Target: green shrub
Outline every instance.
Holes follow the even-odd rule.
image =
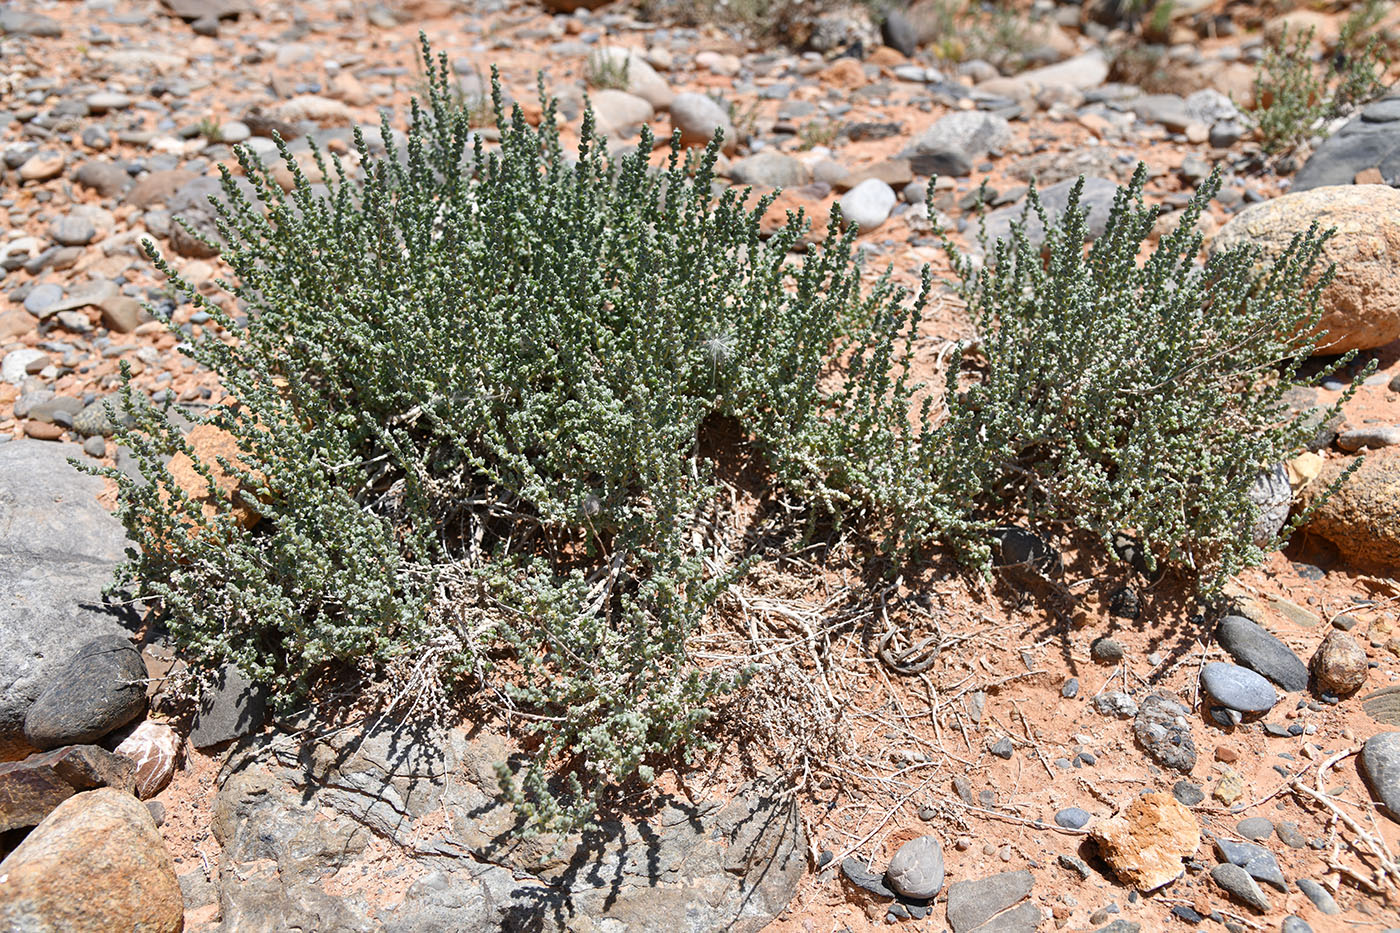
[[[981,375],[970,388],[950,374],[946,419],[933,415],[937,397],[911,379],[912,353],[932,279],[912,298],[886,275],[862,290],[852,231],[840,236],[838,212],[823,242],[793,259],[808,224],[798,215],[765,240],[759,222],[772,201],[711,192],[721,142],[653,168],[648,130],[635,152],[615,161],[601,149],[587,113],[576,158],[562,151],[550,101],[536,130],[517,107],[508,120],[492,80],[499,149],[489,150],[454,97],[446,64],[425,51],[428,105],[414,104],[407,141],[377,158],[357,130],[358,169],[316,153],[327,187],[314,188],[282,149],[297,185],[288,194],[248,149],[235,149],[254,198],[225,169],[217,228],[247,322],[243,327],[147,248],[154,262],[217,327],[181,348],[220,377],[230,401],[195,419],[228,432],[239,456],[206,463],[164,409],[124,392],[132,423],[117,438],[133,451],[142,480],[109,468],[135,549],[123,575],[157,609],[188,660],[204,670],[230,660],[290,702],[337,665],[400,673],[405,691],[461,682],[530,725],[537,739],[526,773],[500,775],[527,828],[570,828],[590,821],[601,787],[653,779],[655,766],[699,743],[717,698],[744,680],[746,668],[702,668],[687,653],[693,635],[716,622],[716,601],[745,566],[710,541],[720,486],[706,457],[710,436],[737,437],[808,532],[843,526],[893,568],[940,539],[985,565],[987,529],[1008,518],[1141,535],[1156,558],[1217,576],[1260,556],[1248,539],[1254,511],[1244,492],[1259,470],[1298,448],[1305,428],[1283,416],[1281,398],[1312,342],[1289,336],[1316,319],[1316,290],[1303,287],[1322,240],[1312,232],[1260,280],[1247,249],[1192,267],[1201,242],[1192,224],[1217,182],[1200,192],[1181,227],[1141,266],[1136,258],[1155,216],[1141,207],[1142,170],[1120,195],[1107,231],[1084,256],[1084,216],[1074,208],[1047,234],[1048,263],[1021,227],[981,271],[953,252],[983,348],[961,358]],[[186,454],[205,483],[193,498],[166,466],[172,454]]]
[[[630,82],[630,57],[613,55],[603,51],[595,51],[588,55],[585,78],[589,86],[598,89],[609,89],[626,90]]]
[[[982,267],[949,245],[965,301],[980,334],[980,348],[965,359],[976,378],[963,389],[956,366],[948,377],[949,414],[934,470],[948,478],[947,488],[968,514],[1027,516],[1032,524],[1063,525],[1088,531],[1107,548],[1119,533],[1138,535],[1150,562],[1190,568],[1208,590],[1263,556],[1251,538],[1257,511],[1247,492],[1262,470],[1296,454],[1316,431],[1317,412],[1290,415],[1283,396],[1296,385],[1315,384],[1351,357],[1308,379],[1300,368],[1321,337],[1308,335],[1322,315],[1318,299],[1331,274],[1307,284],[1327,236],[1314,229],[1296,236],[1287,252],[1258,273],[1259,251],[1243,247],[1216,254],[1202,266],[1195,264],[1203,243],[1196,221],[1219,187],[1218,173],[1201,186],[1175,230],[1162,238],[1144,262],[1137,260],[1158,216],[1140,200],[1147,170],[1141,164],[1131,183],[1118,191],[1106,228],[1086,252],[1088,229],[1077,185],[1062,219],[1051,224],[1033,190],[1026,214],[1007,240],[996,243]]]
[[[1275,43],[1267,48],[1254,79],[1254,96],[1256,103],[1253,117],[1266,153],[1282,153],[1291,151],[1325,130],[1324,123],[1383,94],[1386,88],[1381,81],[1386,66],[1384,49],[1376,38],[1359,41],[1349,19],[1337,52],[1322,75],[1318,73],[1313,63],[1314,31],[1310,28],[1291,37],[1285,27]]]
[[[446,62],[426,55],[429,104],[414,106],[407,146],[376,158],[357,130],[362,178],[318,154],[329,187],[314,190],[283,150],[297,185],[288,195],[247,149],[236,153],[258,196],[249,201],[225,169],[218,228],[249,323],[242,329],[147,247],[158,267],[229,335],[206,336],[185,351],[219,375],[233,402],[201,418],[233,435],[240,455],[218,465],[241,481],[241,502],[262,518],[251,530],[238,525],[233,501],[164,413],[127,394],[137,426],[125,434],[147,484],[108,470],[120,487],[122,516],[140,548],[127,573],[161,608],[171,632],[197,665],[228,660],[292,698],[330,664],[431,665],[445,676],[466,676],[539,724],[543,747],[525,784],[509,786],[534,821],[569,826],[588,819],[597,787],[638,776],[695,735],[712,697],[730,688],[743,671],[700,672],[685,647],[734,571],[700,543],[697,528],[717,492],[700,440],[719,419],[737,426],[789,497],[832,519],[880,506],[894,480],[886,456],[893,439],[906,436],[909,388],[896,375],[894,344],[912,329],[926,296],[912,303],[886,280],[862,295],[851,237],[834,231],[799,264],[788,259],[808,224],[797,215],[765,241],[758,223],[771,198],[747,206],[735,192],[711,198],[719,143],[653,171],[649,133],[634,154],[613,162],[593,136],[589,113],[575,160],[562,151],[549,101],[539,130],[504,114],[494,87],[500,149],[489,152],[454,99]],[[163,460],[184,451],[206,475],[213,516],[177,485]],[[566,762],[578,784],[557,800],[542,776],[552,763]]]

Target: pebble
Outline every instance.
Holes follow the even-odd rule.
[[[1130,696],[1120,691],[1108,691],[1097,696],[1094,700],[1094,706],[1102,715],[1111,715],[1120,718],[1129,718],[1135,716],[1138,711],[1138,705]]]
[[[1368,448],[1376,449],[1400,444],[1400,426],[1390,425],[1372,425],[1340,432],[1335,443],[1344,451],[1353,452]]]
[[[1083,828],[1091,818],[1091,814],[1077,806],[1059,810],[1054,817],[1056,824],[1064,828],[1077,829]]]
[[[1120,642],[1106,636],[1093,640],[1090,649],[1091,658],[1098,663],[1115,663],[1124,657],[1125,651]]]
[[[24,732],[26,739],[37,748],[45,749],[65,745],[94,742],[138,716],[144,708],[147,671],[142,657],[129,640],[121,636],[105,636],[82,645],[53,677],[25,715]]]
[[[1012,757],[1014,749],[1013,744],[1009,738],[1003,737],[994,744],[990,750],[992,754],[1004,759],[1008,760]]]
[[[1303,662],[1279,639],[1254,622],[1241,616],[1227,615],[1221,621],[1216,632],[1217,640],[1238,663],[1263,676],[1289,691],[1301,691],[1307,689],[1309,672]]]
[[[887,220],[897,201],[896,192],[885,182],[876,178],[868,178],[847,192],[839,201],[842,218],[848,225],[853,224],[858,226],[863,233],[877,229]]]
[[[1281,928],[1281,933],[1313,933],[1311,926],[1305,921],[1298,917],[1290,915],[1284,919]]]
[[[107,91],[101,91],[89,95],[85,100],[88,109],[94,114],[99,115],[114,110],[124,110],[130,107],[133,102],[129,96],[122,93]]]
[[[94,458],[101,458],[105,456],[106,452],[106,442],[104,438],[97,435],[86,438],[83,444],[83,449],[86,454]]]
[[[65,158],[62,152],[50,150],[43,150],[36,153],[26,160],[19,168],[19,174],[22,180],[29,181],[43,181],[56,177],[62,172],[65,162]]]
[[[1218,838],[1214,841],[1216,849],[1224,861],[1244,869],[1254,880],[1266,882],[1286,892],[1286,883],[1276,857],[1267,849],[1254,843],[1239,842]]]
[[[1205,800],[1204,790],[1199,786],[1189,781],[1181,780],[1174,784],[1172,789],[1173,795],[1179,802],[1186,806],[1191,807],[1198,805]]]
[[[1237,826],[1237,832],[1244,838],[1257,841],[1269,838],[1274,832],[1275,828],[1273,823],[1265,817],[1252,817],[1241,821]]]
[[[1314,905],[1322,913],[1326,915],[1336,915],[1341,912],[1331,893],[1321,884],[1310,878],[1301,878],[1296,882],[1299,889]]]
[[[1175,700],[1154,693],[1143,700],[1133,723],[1134,736],[1150,757],[1163,767],[1189,774],[1196,764],[1198,755],[1188,722],[1189,710]]]
[[[1252,877],[1242,867],[1226,863],[1214,867],[1210,873],[1212,880],[1223,889],[1253,909],[1262,913],[1267,912],[1270,908],[1269,901]]]
[[[49,233],[54,241],[66,246],[81,246],[89,243],[97,236],[97,231],[92,221],[86,217],[69,214],[56,219],[50,226]]]
[[[1065,698],[1073,698],[1077,696],[1080,688],[1080,683],[1078,679],[1071,677],[1062,685],[1061,692],[1061,696]]]
[[[44,317],[46,312],[60,303],[63,298],[63,288],[55,283],[43,283],[34,287],[25,298],[23,305],[26,311],[39,317]]]
[[[896,897],[896,893],[885,885],[883,877],[870,871],[857,859],[853,857],[848,857],[841,864],[842,872],[851,883],[869,892],[881,897],[892,899]]]
[[[1213,662],[1206,665],[1200,674],[1201,687],[1218,702],[1229,709],[1242,713],[1264,712],[1272,708],[1278,700],[1275,690],[1263,677],[1247,668],[1222,662]]]
[[[1306,847],[1306,838],[1297,823],[1292,821],[1281,821],[1275,825],[1275,831],[1279,839],[1290,848],[1300,849]]]
[[[949,887],[946,903],[947,922],[955,933],[964,933],[980,926],[1000,914],[998,928],[1012,918],[1004,913],[1029,897],[1033,886],[1033,877],[1028,870],[1001,873],[987,878],[959,881]],[[1007,930],[1018,929],[1008,925]]]
[[[910,898],[925,900],[933,898],[942,888],[945,875],[944,861],[941,845],[936,837],[926,834],[903,844],[891,860],[885,876],[886,885],[900,894]]]
[[[1370,667],[1365,649],[1351,636],[1340,631],[1333,631],[1326,636],[1311,659],[1311,665],[1319,690],[1337,696],[1343,696],[1354,692],[1364,685]]]

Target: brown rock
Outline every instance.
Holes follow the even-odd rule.
[[[217,461],[221,457],[238,467],[243,466],[235,437],[213,424],[201,424],[193,428],[184,439],[190,444],[198,458],[211,472],[217,489],[231,500],[235,517],[244,528],[252,528],[261,517],[243,502],[237,477],[227,472]],[[170,474],[182,491],[200,503],[205,518],[213,518],[220,511],[211,499],[207,479],[196,470],[192,458],[182,452],[174,456],[168,466]]]
[[[1364,685],[1368,671],[1368,659],[1365,651],[1355,639],[1341,631],[1334,631],[1325,638],[1311,659],[1311,666],[1317,685],[1321,690],[1338,696],[1350,694]]]
[[[194,173],[183,169],[172,169],[151,172],[129,189],[122,202],[144,210],[158,203],[164,203],[180,189],[197,177]]]
[[[116,747],[116,753],[129,759],[135,766],[134,781],[135,791],[140,798],[145,800],[160,792],[169,783],[177,761],[180,747],[180,738],[170,726],[149,720],[145,720],[138,724]]]
[[[16,308],[8,311],[0,312],[0,342],[7,342],[12,339],[33,332],[37,327],[39,322],[35,317],[21,308]]]
[[[850,90],[854,90],[865,86],[869,81],[865,74],[864,67],[861,62],[853,58],[843,58],[838,60],[821,72],[817,77],[829,86]]]
[[[35,439],[52,441],[61,439],[65,431],[61,425],[34,420],[30,420],[25,423],[24,429],[27,436]]]
[[[1278,256],[1295,236],[1316,221],[1322,229],[1336,228],[1336,233],[1327,243],[1313,276],[1320,276],[1329,263],[1336,263],[1336,277],[1322,295],[1323,316],[1318,328],[1327,332],[1320,340],[1327,353],[1379,347],[1400,338],[1400,190],[1383,185],[1339,185],[1289,194],[1250,206],[1231,219],[1211,241],[1211,254],[1240,245],[1258,245],[1267,257]]]
[[[829,192],[824,185],[810,185],[784,189],[760,220],[760,233],[765,237],[771,236],[787,224],[787,213],[797,214],[800,210],[811,226],[799,242],[807,246],[819,242],[826,236],[830,220],[830,205],[826,197]],[[773,189],[755,189],[752,196],[755,200],[764,193]]]
[[[1359,469],[1314,513],[1304,529],[1332,542],[1344,558],[1357,565],[1393,569],[1400,561],[1400,448],[1386,448],[1367,455]],[[1297,508],[1309,508],[1317,499],[1342,473],[1351,460],[1328,460],[1316,479],[1299,493]]]
[[[1151,891],[1170,883],[1184,872],[1184,860],[1196,853],[1200,840],[1199,827],[1190,810],[1166,792],[1153,792],[1139,796],[1112,818],[1096,823],[1092,834],[1104,859],[1120,879],[1144,892]]]
[[[0,929],[45,933],[112,933],[116,931],[140,931],[144,933],[177,933],[183,929],[184,910],[180,888],[171,861],[147,807],[129,793],[108,787],[76,795],[61,803],[0,865],[4,894],[0,899]]]
[[[113,787],[131,793],[135,768],[131,762],[94,745],[77,745],[33,754],[22,760],[0,763],[0,832],[37,825],[62,802],[78,792],[100,787]]]
[[[110,331],[123,334],[130,333],[142,324],[145,316],[140,300],[124,295],[114,295],[102,301],[99,306],[103,323]]]

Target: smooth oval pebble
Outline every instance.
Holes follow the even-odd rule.
[[[1303,661],[1279,639],[1253,621],[1239,616],[1226,616],[1219,624],[1216,635],[1219,642],[1239,664],[1256,672],[1289,691],[1303,691],[1308,686],[1308,670]]]
[[[1383,804],[1388,815],[1400,822],[1400,731],[1377,733],[1365,742],[1359,759],[1362,771],[1375,797]]]
[[[1246,668],[1222,662],[1211,662],[1202,670],[1200,679],[1202,687],[1220,704],[1235,711],[1246,713],[1263,712],[1272,708],[1277,701],[1278,696],[1272,685],[1262,676]]]
[[[1241,821],[1237,827],[1238,835],[1251,840],[1261,840],[1269,838],[1274,832],[1274,824],[1268,819],[1261,817],[1253,817]]]
[[[1079,807],[1069,807],[1056,812],[1054,819],[1059,826],[1072,829],[1079,829],[1086,825],[1091,818],[1091,814]]]
[[[896,892],[910,898],[925,900],[933,898],[941,890],[945,875],[944,860],[940,842],[933,835],[925,835],[906,842],[891,859],[885,878],[887,885]]]

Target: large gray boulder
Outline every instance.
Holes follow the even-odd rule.
[[[748,785],[727,801],[691,802],[666,796],[646,815],[606,821],[589,833],[521,840],[510,835],[517,814],[500,799],[494,765],[513,756],[510,746],[499,736],[381,720],[362,729],[333,731],[324,739],[267,734],[253,738],[230,757],[214,808],[213,832],[222,847],[218,899],[226,933],[312,928],[329,933],[473,933],[477,931],[606,929],[621,933],[685,933],[718,930],[758,933],[787,906],[804,870],[805,840],[793,803],[758,785]],[[324,879],[338,870],[371,879],[394,863],[379,854],[385,844],[410,861],[416,879],[395,906],[375,907],[358,896],[327,890]]]
[[[1384,183],[1400,187],[1400,89],[1394,89],[1390,95],[1369,105],[1334,134],[1320,144],[1296,175],[1290,190],[1300,192],[1322,187],[1353,184],[1360,174],[1372,169],[1378,171]]]
[[[102,635],[129,635],[131,614],[105,603],[102,595],[123,555],[126,543],[123,527],[97,500],[103,480],[77,472],[66,460],[77,448],[41,441],[21,440],[0,444],[0,761],[20,758],[32,751],[22,733],[26,712],[76,646]]]

